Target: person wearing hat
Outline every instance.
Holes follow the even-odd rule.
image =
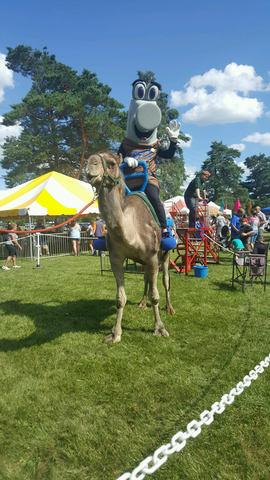
[[[203,170],[196,175],[194,179],[190,182],[184,194],[185,203],[189,210],[189,228],[194,228],[196,220],[196,207],[197,203],[201,201],[206,200],[206,192],[204,188],[204,183],[207,181],[211,174],[208,170]]]

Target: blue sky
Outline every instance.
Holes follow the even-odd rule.
[[[42,2],[38,0],[14,0],[1,5],[0,10],[0,83],[0,116],[10,109],[10,105],[20,101],[26,93],[30,85],[27,80],[18,75],[8,78],[3,66],[3,60],[7,46],[14,47],[23,44],[39,49],[46,46],[51,54],[55,54],[58,60],[69,65],[79,71],[86,68],[96,73],[100,81],[109,85],[112,89],[111,95],[128,107],[131,96],[131,84],[136,77],[137,70],[153,70],[164,91],[170,94],[171,104],[179,110],[182,130],[192,137],[191,145],[183,150],[187,172],[199,169],[208,152],[212,141],[222,141],[228,145],[237,145],[242,152],[240,162],[250,155],[262,153],[270,155],[270,90],[269,39],[270,0],[245,1],[239,0],[220,2],[209,0],[188,2],[179,0],[147,2],[126,0],[122,1],[58,0]],[[7,130],[0,126],[0,145]],[[0,177],[0,189],[4,188],[3,177]]]

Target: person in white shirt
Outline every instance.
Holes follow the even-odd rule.
[[[216,219],[216,236],[218,241],[221,240],[222,236],[221,232],[223,227],[223,226],[227,225],[227,220],[222,212],[220,211]]]
[[[80,244],[81,232],[81,228],[78,222],[74,221],[70,223],[69,236],[71,240],[72,250],[72,254],[75,256],[79,256],[80,252]]]
[[[264,232],[265,227],[267,223],[267,220],[265,214],[261,211],[261,207],[258,205],[256,205],[254,209],[256,212],[258,216],[259,220],[258,239],[263,238]]]

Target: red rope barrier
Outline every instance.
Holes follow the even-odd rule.
[[[51,231],[70,223],[75,219],[81,216],[84,211],[94,203],[97,198],[98,197],[94,197],[92,201],[85,206],[75,215],[66,221],[59,224],[48,227],[44,229],[28,230],[14,230],[0,229],[0,233],[7,233],[13,231],[11,232],[19,234],[32,233],[37,233]]]

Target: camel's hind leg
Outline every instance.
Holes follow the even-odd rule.
[[[155,326],[154,335],[161,336],[170,336],[166,329],[160,317],[159,306],[159,294],[157,286],[158,270],[158,262],[155,262],[155,264],[148,266],[146,270],[148,278],[151,300],[154,314]]]
[[[162,269],[163,275],[162,279],[163,281],[163,285],[165,290],[166,300],[166,309],[167,313],[172,315],[176,312],[175,311],[171,303],[170,296],[170,286],[169,265],[169,252],[166,252],[163,256],[161,260]]]
[[[147,272],[145,270],[144,275],[144,291],[143,296],[141,300],[138,305],[140,307],[138,308],[146,309],[147,307],[147,303],[149,292],[149,284]]]
[[[114,274],[116,280],[117,288],[116,303],[117,311],[117,315],[115,324],[110,335],[106,337],[105,341],[108,343],[114,344],[121,341],[122,330],[121,326],[123,313],[124,309],[127,299],[125,292],[124,285],[124,274],[123,261],[116,261],[110,258],[112,270]]]

